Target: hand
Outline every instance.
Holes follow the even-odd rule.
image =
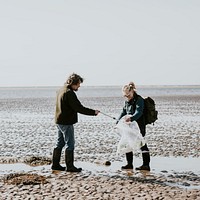
[[[95,110],[95,115],[97,115],[101,112],[99,110]]]
[[[130,117],[126,117],[125,120],[125,122],[131,122],[131,118]]]

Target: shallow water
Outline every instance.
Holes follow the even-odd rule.
[[[85,162],[79,161],[80,162],[75,162],[75,166],[84,168],[80,174],[83,179],[88,177],[92,175],[99,176],[109,177],[119,179],[123,178],[128,179],[133,178],[134,181],[147,180],[154,182],[160,181],[164,184],[169,186],[182,188],[185,189],[195,189],[199,190],[200,188],[199,179],[200,181],[200,159],[196,158],[172,157],[152,157],[151,162],[151,172],[146,171],[126,170],[121,170],[121,166],[125,164],[125,162],[116,161],[112,162],[110,166],[105,166],[105,161],[101,161],[97,160],[93,163],[89,162]],[[52,171],[50,165],[37,166],[33,167],[23,163],[16,163],[12,164],[0,164],[0,176],[2,177],[5,175],[15,173],[35,173],[50,176],[54,174],[66,175],[66,172]],[[134,158],[134,165],[138,167],[141,163],[141,159],[137,158]]]
[[[160,173],[164,171],[166,172],[164,173],[181,172],[192,172],[198,175],[200,175],[200,159],[198,158],[190,157],[184,158],[186,157],[152,157],[151,160],[151,172],[156,173]],[[104,172],[105,174],[110,175],[114,174],[120,170],[121,172],[121,166],[126,163],[118,161],[111,162],[111,166],[106,166],[103,161],[97,160],[93,163],[89,162],[85,162],[79,161],[74,163],[78,166],[80,166],[85,170],[89,171],[93,174],[96,174]],[[46,171],[50,170],[50,165],[38,166],[30,166],[26,164],[22,163],[14,163],[12,164],[0,164],[0,174],[17,173],[21,172],[38,171]],[[135,159],[134,157],[134,165],[138,167],[141,163],[141,159],[136,157]]]

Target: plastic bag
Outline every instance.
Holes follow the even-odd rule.
[[[138,125],[135,121],[126,123],[123,117],[119,122],[114,129],[115,133],[116,133],[121,137],[117,147],[117,154],[124,154],[132,151],[135,152],[140,151],[140,148],[145,145],[145,140],[143,136],[141,134]]]

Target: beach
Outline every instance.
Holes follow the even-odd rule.
[[[116,155],[119,136],[114,132],[115,120],[100,113],[98,116],[89,116],[79,115],[79,122],[74,125],[76,141],[75,156],[75,164],[84,169],[81,173],[57,172],[52,172],[50,163],[54,146],[56,141],[57,131],[54,122],[55,97],[57,88],[0,88],[0,121],[1,138],[0,143],[1,150],[0,155],[0,199],[128,199],[200,199],[200,172],[199,168],[200,146],[200,86],[188,86],[180,87],[142,87],[138,89],[138,93],[144,96],[151,96],[155,101],[159,116],[154,125],[148,125],[147,128],[146,140],[150,150],[151,158],[151,171],[146,173],[133,170],[131,171],[122,171],[121,166],[125,164],[125,155]],[[83,105],[92,108],[97,109],[113,117],[118,117],[122,109],[124,100],[121,94],[121,87],[82,87],[77,93]],[[13,183],[11,177],[18,174],[25,175],[31,174],[38,175],[44,178],[41,182]],[[134,168],[142,164],[141,152],[134,152]],[[111,161],[111,166],[105,166],[105,161]],[[63,151],[61,162],[64,167],[64,153]],[[34,157],[35,163],[29,161]],[[41,180],[37,178],[33,180]]]

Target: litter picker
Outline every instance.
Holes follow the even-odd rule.
[[[116,118],[109,115],[100,111],[100,113],[115,120],[118,120]]]

